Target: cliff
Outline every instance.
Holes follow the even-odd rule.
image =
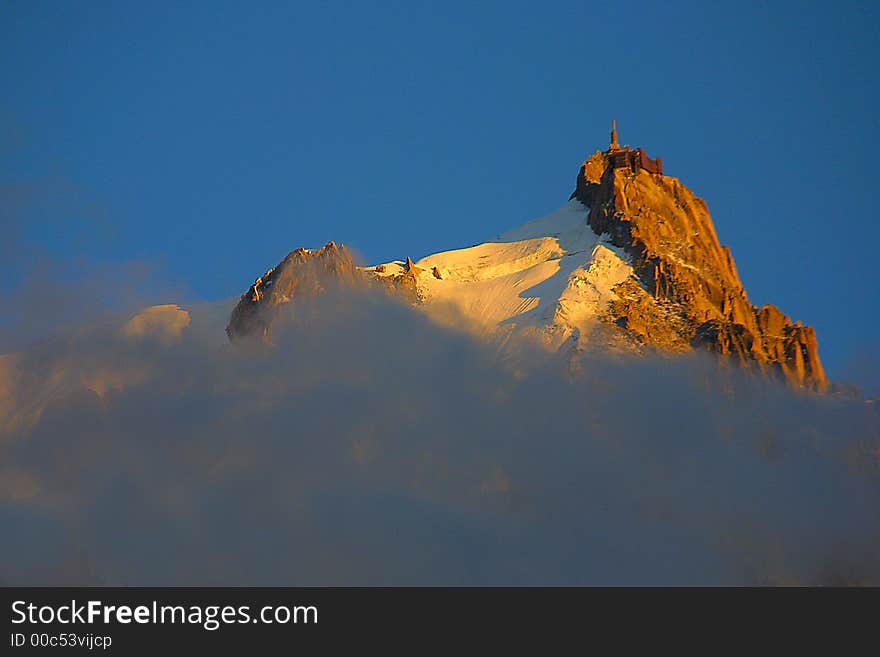
[[[612,243],[629,253],[638,287],[629,284],[616,305],[616,322],[649,344],[659,335],[664,347],[705,349],[735,359],[740,363],[766,373],[780,375],[793,386],[823,391],[829,386],[818,353],[818,346],[814,329],[794,321],[770,304],[757,308],[750,303],[728,248],[719,243],[706,203],[673,177],[609,166],[608,153],[595,152],[581,167],[573,196],[589,208],[588,223],[597,234],[608,234]],[[674,324],[668,321],[669,311],[679,316]],[[658,305],[667,311],[663,313],[652,312]]]

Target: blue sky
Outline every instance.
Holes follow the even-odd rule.
[[[45,256],[97,263],[137,260],[154,263],[188,299],[216,299],[240,293],[263,271],[297,246],[316,247],[331,239],[353,246],[371,263],[474,244],[558,207],[569,197],[580,161],[606,143],[609,119],[617,117],[622,140],[664,157],[664,168],[706,199],[722,242],[729,244],[753,304],[774,303],[790,316],[816,326],[828,374],[874,386],[871,363],[879,363],[875,254],[880,238],[875,202],[880,7],[872,3],[758,3],[606,2],[390,3],[250,3],[4,2],[0,9],[0,156],[7,290],[28,271],[31,247]]]

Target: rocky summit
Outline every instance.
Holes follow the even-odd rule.
[[[355,282],[362,278],[348,250],[331,242],[318,250],[299,248],[291,252],[277,265],[258,278],[241,298],[232,313],[226,331],[230,340],[252,335],[267,336],[279,308],[296,298],[313,297],[323,293],[329,285],[342,285]]]
[[[358,268],[345,248],[331,243],[316,252],[297,248],[251,286],[232,313],[227,330],[230,340],[253,334],[268,335],[277,308],[299,297],[320,294],[331,280],[377,286],[406,301],[438,322],[504,344],[511,335],[534,338],[550,351],[567,351],[573,357],[606,350],[671,355],[702,349],[768,377],[778,377],[794,387],[823,393],[829,386],[819,357],[815,332],[771,305],[752,306],[740,280],[730,250],[720,244],[706,203],[675,178],[664,174],[662,159],[651,159],[643,149],[619,145],[614,125],[609,147],[590,156],[579,168],[575,189],[567,204],[557,211],[473,247],[434,254],[413,263],[411,259]]]

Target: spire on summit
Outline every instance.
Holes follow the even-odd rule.
[[[605,154],[608,163],[612,169],[629,168],[633,173],[637,173],[641,170],[662,175],[663,171],[662,158],[651,159],[642,148],[631,149],[627,146],[621,146],[618,142],[616,120],[612,119],[610,138],[611,142]]]

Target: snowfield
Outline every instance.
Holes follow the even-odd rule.
[[[587,223],[588,207],[573,199],[556,211],[501,234],[492,241],[470,247],[430,255],[416,262],[416,286],[420,302],[415,307],[441,326],[450,327],[490,340],[503,340],[514,333],[535,338],[546,347],[555,350],[567,343],[581,350],[591,344],[610,349],[607,317],[610,303],[618,298],[613,288],[634,274],[629,258],[623,251],[609,243],[607,235],[596,235]],[[145,310],[131,321],[142,331],[165,334],[168,340],[175,340],[191,316],[192,330],[225,338],[224,329],[236,298],[196,306],[184,311],[176,306],[163,306]],[[362,268],[379,277],[402,274],[406,269],[403,260]],[[163,319],[174,320],[173,326],[158,326]]]
[[[632,275],[632,268],[625,254],[607,241],[607,235],[597,236],[587,224],[588,207],[573,199],[557,211],[504,233],[491,242],[431,255],[418,261],[417,288],[422,301],[421,309],[441,324],[462,327],[485,337],[502,336],[515,330],[540,334],[546,344],[556,348],[573,336],[581,347],[591,339],[600,317],[607,313],[609,302],[617,298],[612,288]],[[386,275],[402,272],[404,263],[397,261],[383,265]],[[441,278],[434,275],[435,267]]]

